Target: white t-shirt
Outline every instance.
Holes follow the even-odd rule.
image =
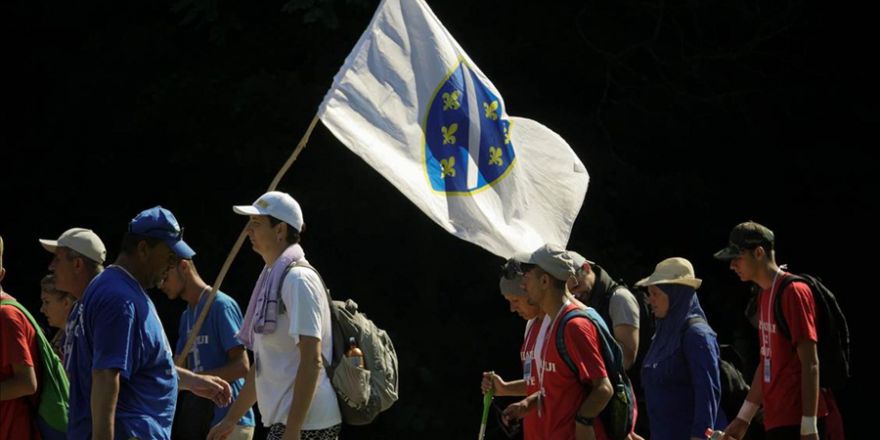
[[[332,340],[330,312],[326,294],[319,276],[311,269],[296,266],[290,270],[283,281],[281,295],[286,311],[278,314],[276,332],[269,334],[255,334],[254,345],[256,376],[255,384],[258,404],[264,426],[270,426],[276,423],[286,424],[293,397],[293,386],[301,358],[298,345],[300,335],[320,338],[323,356],[327,359],[332,359]],[[342,423],[335,393],[323,367],[319,372],[317,388],[301,429],[308,430],[324,429]]]

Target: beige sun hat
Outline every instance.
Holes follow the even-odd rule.
[[[692,264],[686,259],[679,257],[672,257],[664,260],[656,265],[655,270],[651,275],[637,282],[636,285],[642,287],[661,284],[678,284],[688,286],[696,289],[700,287],[702,280],[695,277],[695,273]]]

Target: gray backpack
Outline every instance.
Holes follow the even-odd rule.
[[[357,304],[350,299],[344,301],[334,301],[319,272],[305,261],[301,260],[287,267],[287,271],[294,267],[304,267],[313,270],[321,279],[330,304],[333,345],[332,360],[324,359],[325,368],[337,396],[342,417],[344,423],[359,426],[371,423],[379,413],[388,409],[398,398],[398,360],[392,341],[385,331],[379,328],[363,313],[359,312]],[[346,360],[345,353],[350,336],[354,338],[359,348],[363,351],[365,368],[359,368]]]

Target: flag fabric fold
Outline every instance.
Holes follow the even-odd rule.
[[[320,106],[318,115],[326,127],[344,144],[373,167],[439,225],[451,233],[504,258],[550,243],[565,246],[585,196],[589,178],[586,168],[563,138],[538,122],[508,115],[501,94],[458,44],[422,0],[384,0],[346,60]]]

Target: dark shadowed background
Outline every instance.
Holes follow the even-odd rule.
[[[853,380],[839,398],[850,433],[861,427],[855,412],[865,368],[869,285],[857,280],[871,273],[860,253],[873,248],[876,222],[868,215],[877,200],[873,132],[877,125],[875,74],[866,67],[875,57],[868,14],[825,2],[611,0],[520,2],[454,0],[429,2],[441,21],[502,93],[509,114],[536,119],[565,137],[591,173],[590,188],[568,245],[630,283],[648,274],[663,257],[682,256],[691,260],[704,283],[699,296],[722,342],[739,344],[754,363],[756,335],[742,316],[748,288],[710,255],[725,244],[732,225],[751,218],[776,231],[779,261],[822,277],[840,298],[853,332]],[[6,241],[4,288],[37,312],[40,282],[51,257],[37,243],[75,226],[93,228],[106,242],[112,262],[128,221],[141,210],[159,204],[172,210],[186,228],[186,240],[197,250],[196,264],[211,283],[246,220],[231,212],[231,205],[253,202],[264,191],[307,127],[339,67],[370,19],[377,2],[362,0],[289,0],[239,2],[228,0],[85,1],[71,2],[16,0],[0,4],[4,27],[4,87],[0,141],[0,232]],[[481,371],[493,369],[510,378],[518,376],[523,321],[509,312],[496,287],[500,258],[447,234],[319,124],[308,146],[279,187],[301,202],[308,227],[303,242],[310,261],[320,269],[336,297],[350,297],[393,337],[399,355],[401,399],[370,427],[350,430],[349,438],[466,438],[477,434],[481,404],[478,386]],[[244,308],[262,262],[246,243],[222,287]],[[183,302],[170,302],[158,291],[151,292],[172,341]],[[492,422],[488,438],[504,438]]]

